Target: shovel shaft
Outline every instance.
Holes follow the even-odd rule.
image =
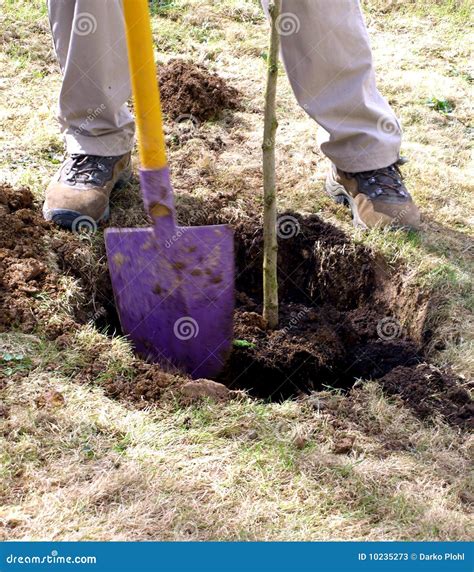
[[[154,60],[153,41],[148,4],[148,0],[124,0],[123,4],[127,39],[130,72],[135,108],[136,122],[138,133],[140,160],[142,169],[151,170],[158,170],[164,168],[167,164],[161,107],[156,65]]]

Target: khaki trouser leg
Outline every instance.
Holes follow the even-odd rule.
[[[283,0],[279,27],[281,34],[282,56],[291,85],[299,103],[329,134],[329,140],[321,145],[321,150],[342,170],[348,172],[359,172],[385,167],[398,161],[401,143],[401,129],[394,113],[387,102],[377,90],[369,39],[359,0]],[[262,0],[266,10],[270,0]]]
[[[134,127],[133,119],[126,105],[131,94],[121,0],[48,0],[48,7],[55,48],[63,74],[63,81],[60,94],[58,116],[65,138],[68,152],[104,156],[115,156],[124,154],[131,150],[133,145]]]

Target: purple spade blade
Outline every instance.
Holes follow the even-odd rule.
[[[175,227],[175,233],[164,242],[156,240],[155,229],[108,229],[106,233],[106,248],[115,299],[123,331],[132,341],[138,354],[150,361],[174,366],[185,370],[194,378],[216,376],[222,368],[231,349],[233,330],[234,286],[234,265],[233,230],[225,225],[198,227]]]

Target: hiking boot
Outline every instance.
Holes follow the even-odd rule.
[[[326,186],[327,193],[337,202],[349,206],[352,211],[354,226],[366,229],[389,227],[412,229],[418,229],[420,224],[420,212],[406,188],[400,170],[401,161],[388,167],[371,171],[356,173],[347,173],[339,170],[333,164],[327,179]]]
[[[46,220],[51,220],[62,227],[77,230],[76,226],[85,223],[93,226],[109,218],[109,200],[112,190],[117,186],[127,183],[131,175],[131,152],[124,155],[103,157],[92,155],[74,154],[66,159],[47,188],[43,209],[43,213]]]

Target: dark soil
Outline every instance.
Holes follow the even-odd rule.
[[[374,258],[370,250],[352,242],[343,232],[315,216],[303,217],[294,213],[286,213],[298,230],[292,237],[279,239],[279,259],[281,318],[279,329],[268,333],[261,317],[262,291],[261,273],[263,237],[259,221],[236,223],[237,288],[235,322],[235,345],[225,371],[218,379],[232,389],[245,389],[256,397],[280,400],[328,387],[350,388],[357,379],[378,379],[387,394],[399,396],[420,418],[440,416],[451,424],[464,428],[473,427],[473,402],[458,378],[451,373],[427,366],[422,352],[395,320],[395,329],[381,331],[380,325],[385,320],[394,320],[390,310],[379,301]],[[111,287],[105,265],[92,258],[90,244],[77,236],[57,229],[45,222],[28,189],[13,190],[5,185],[0,188],[0,332],[18,328],[25,333],[40,330],[66,348],[78,324],[93,320],[102,325],[108,322],[112,332],[117,330],[117,322],[113,312]],[[129,400],[144,406],[162,398],[164,390],[186,382],[186,378],[162,371],[159,366],[146,364],[137,359],[129,371],[108,375],[110,347],[96,348],[76,372],[78,379],[87,382],[100,381],[109,395]],[[55,299],[62,293],[61,281],[66,274],[79,280],[84,294],[82,305],[61,312],[60,319],[51,324],[51,312],[44,304],[44,298]],[[210,206],[211,222],[219,222]]]
[[[159,76],[162,104],[164,112],[173,120],[184,118],[191,115],[193,120],[201,121],[218,118],[223,110],[238,108],[239,93],[235,88],[228,86],[224,79],[206,69],[204,66],[178,59],[174,59],[160,68]]]
[[[423,418],[439,415],[452,424],[470,428],[473,418],[473,402],[457,377],[449,372],[433,369],[424,363],[423,351],[410,339],[387,307],[378,300],[374,257],[368,249],[352,242],[343,232],[315,216],[303,217],[295,213],[284,213],[296,221],[298,232],[292,238],[279,238],[279,267],[281,311],[279,329],[268,332],[261,317],[262,287],[261,275],[263,236],[258,223],[241,224],[236,230],[237,274],[237,305],[235,317],[235,346],[226,368],[219,380],[233,389],[245,389],[255,396],[280,400],[328,387],[350,388],[357,379],[380,379],[387,394],[400,396],[409,408]]]
[[[26,188],[14,189],[5,184],[0,186],[0,332],[16,329],[25,333],[35,332],[39,327],[51,340],[75,330],[78,323],[84,323],[90,320],[97,311],[93,306],[91,292],[97,290],[97,283],[101,283],[100,277],[92,276],[83,281],[85,295],[83,300],[69,300],[70,306],[62,308],[60,317],[48,307],[48,302],[58,300],[60,296],[66,295],[67,284],[63,281],[65,274],[83,278],[88,265],[90,270],[90,245],[77,235],[61,230],[43,219],[40,206],[34,203],[32,192]],[[109,283],[106,277],[107,288]]]
[[[383,389],[390,394],[398,395],[423,419],[437,414],[446,420],[451,424],[471,429],[474,429],[474,404],[468,391],[459,384],[459,380],[455,375],[426,364],[422,364],[416,367],[406,367],[400,366],[393,369],[380,379]]]
[[[278,217],[282,221],[287,221],[289,238],[280,238],[278,242],[279,295],[281,300],[301,303],[309,305],[329,304],[339,309],[348,310],[356,308],[368,301],[375,289],[374,257],[371,251],[365,247],[356,245],[339,229],[323,221],[316,215],[304,217],[297,213],[287,212]],[[253,221],[236,225],[236,259],[238,270],[237,289],[252,298],[261,299],[262,293],[263,235],[260,224]],[[281,235],[285,236],[284,222],[282,222]]]
[[[33,196],[27,188],[21,188],[15,191],[7,185],[1,185],[0,190],[0,333],[16,327],[23,332],[32,332],[43,314],[37,300],[38,294],[55,296],[57,287],[57,277],[50,274],[46,261],[46,253],[44,239],[51,227],[33,207]]]
[[[128,376],[117,376],[112,379],[106,379],[102,384],[107,394],[112,397],[139,403],[144,407],[150,403],[160,401],[164,390],[174,386],[178,386],[182,381],[179,377],[165,372],[157,366],[141,362],[136,364],[132,377]]]
[[[263,235],[260,227],[253,223],[242,224],[236,229],[237,275],[237,306],[235,324],[235,337],[238,341],[222,378],[230,386],[247,389],[255,395],[279,399],[329,386],[350,387],[357,378],[379,378],[398,365],[414,365],[421,360],[414,343],[405,339],[401,330],[394,339],[380,339],[377,326],[381,319],[391,314],[384,306],[375,307],[373,303],[376,286],[373,255],[367,248],[353,244],[343,232],[315,216],[303,217],[295,213],[286,213],[282,216],[292,225],[292,237],[279,239],[279,277],[281,312],[279,329],[268,333],[261,318],[262,287]]]

